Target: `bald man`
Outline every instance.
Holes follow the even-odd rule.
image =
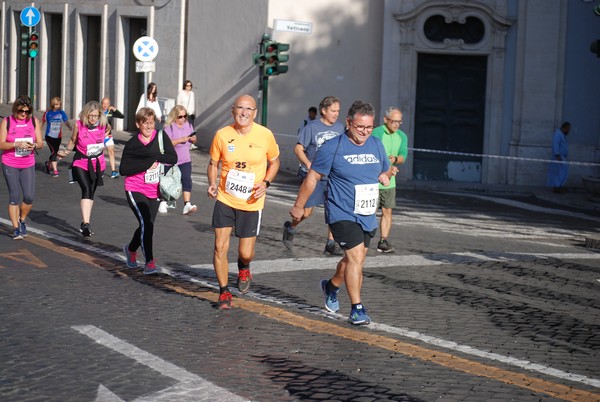
[[[231,232],[235,226],[235,236],[239,238],[238,255],[238,273],[237,288],[243,294],[249,290],[252,279],[250,272],[250,265],[255,253],[255,242],[260,229],[261,219],[267,190],[277,173],[280,165],[279,156],[279,149],[271,130],[254,122],[257,108],[255,99],[247,94],[236,99],[231,108],[234,123],[217,131],[213,139],[209,153],[211,159],[207,169],[209,187],[207,191],[209,197],[216,200],[212,220],[215,237],[213,263],[220,289],[218,305],[219,309],[231,309],[232,295],[228,287],[228,252]],[[221,167],[218,187],[216,181]]]

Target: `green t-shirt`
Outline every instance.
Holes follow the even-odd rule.
[[[407,136],[403,131],[399,130],[393,133],[390,133],[386,125],[382,125],[373,129],[372,136],[379,138],[382,142],[387,155],[396,157],[401,156],[406,160],[408,152],[408,141]],[[395,176],[391,176],[389,186],[379,185],[380,189],[386,189],[395,188],[396,186]]]

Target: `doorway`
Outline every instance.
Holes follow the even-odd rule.
[[[484,135],[487,56],[466,56],[435,54],[418,54],[418,61],[415,113],[414,140],[414,148],[436,151],[449,152],[441,153],[414,151],[413,176],[415,180],[481,182],[482,158],[477,156],[455,155],[451,153],[463,153],[480,155],[483,151]]]
[[[128,18],[129,29],[127,31],[125,48],[126,50],[126,82],[127,87],[125,93],[126,116],[125,127],[126,131],[132,131],[136,130],[135,121],[135,114],[141,94],[145,93],[144,82],[144,73],[136,73],[135,63],[135,59],[132,51],[133,45],[138,38],[147,35],[147,20],[144,18]]]

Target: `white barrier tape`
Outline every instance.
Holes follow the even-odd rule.
[[[458,152],[445,151],[425,149],[415,148],[407,148],[411,151],[416,152],[424,152],[451,155],[465,156],[485,158],[505,159],[510,160],[529,161],[549,163],[556,163],[573,165],[582,166],[600,166],[600,163],[577,162],[569,161],[561,161],[544,159],[528,158],[506,156],[483,154],[466,153]]]

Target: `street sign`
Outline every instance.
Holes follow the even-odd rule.
[[[293,21],[276,19],[274,21],[274,31],[284,31],[300,33],[307,34],[312,34],[312,23],[310,22]]]
[[[134,55],[139,61],[146,62],[152,61],[156,57],[158,53],[159,49],[158,43],[152,38],[147,36],[143,36],[136,40],[133,46],[133,51]]]
[[[20,20],[22,24],[28,27],[32,27],[36,25],[40,22],[41,16],[39,10],[34,7],[30,6],[23,9],[20,15]]]
[[[136,61],[136,72],[155,72],[155,62],[151,61],[150,62],[142,61]]]

